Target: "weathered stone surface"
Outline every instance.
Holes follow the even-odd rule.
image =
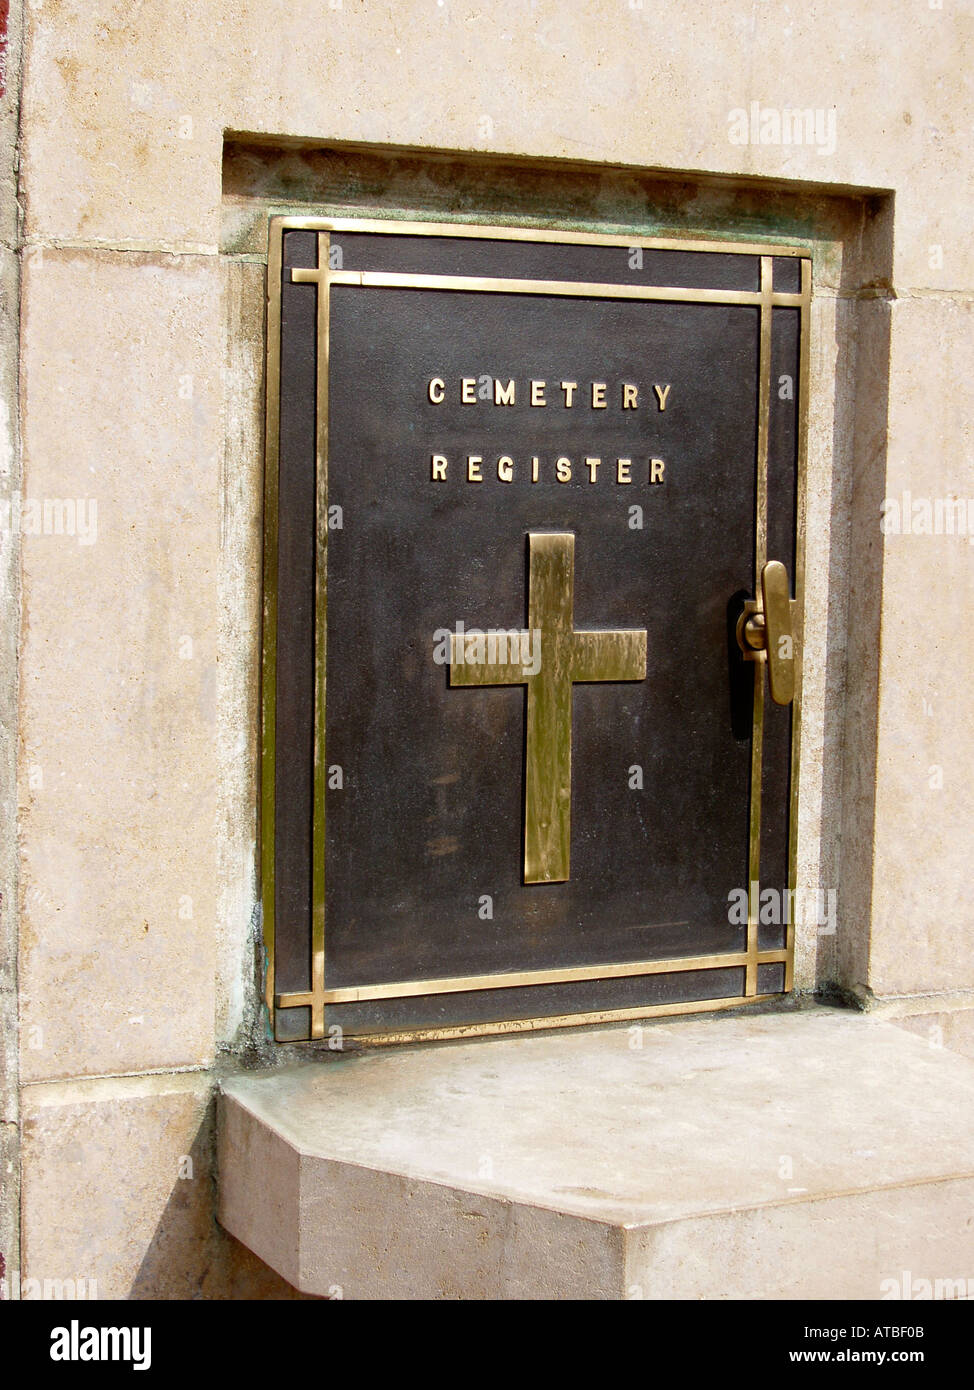
[[[216,710],[219,771],[217,852],[218,860],[216,934],[216,1036],[231,1041],[255,1022],[261,1031],[258,972],[254,968],[258,893],[257,868],[259,723],[256,694],[260,679],[263,496],[264,270],[262,265],[228,261],[223,264],[223,291],[227,314],[226,353],[224,376],[221,548]]]
[[[17,1276],[20,1260],[19,1201],[20,1196],[19,1149],[20,1138],[18,1124],[12,1123],[0,1123],[0,1190],[2,1197],[0,1204],[0,1302],[17,1296]]]
[[[17,413],[19,265],[16,252],[0,244],[0,673],[0,822],[8,831],[0,837],[0,1121],[16,1118],[17,1063],[17,1006],[16,987],[18,944],[17,881],[16,811],[17,805],[18,699],[18,652],[20,633],[20,534],[12,520],[20,490],[20,445]]]
[[[149,3],[135,10],[107,0],[92,8],[71,0],[58,6],[32,4],[27,48],[25,117],[29,235],[122,241],[145,248],[159,238],[186,249],[217,244],[220,145],[224,129],[300,139],[568,158],[902,192],[903,215],[897,238],[897,276],[905,285],[956,288],[974,285],[974,258],[961,188],[970,189],[968,140],[974,105],[957,60],[971,39],[971,16],[955,6],[898,5],[874,11],[837,6],[778,17],[723,3],[695,13],[674,2],[571,7],[549,0],[499,16],[481,5],[413,0],[387,9],[344,3],[207,5]],[[775,138],[775,113],[811,110],[821,124],[810,142]],[[733,139],[733,112],[752,105],[772,113],[765,130],[743,145]],[[897,52],[897,81],[850,87],[849,70],[873,70],[877,53]],[[932,245],[943,247],[943,265],[930,265]]]
[[[809,398],[805,512],[806,543],[801,738],[801,776],[799,780],[797,902],[808,905],[796,926],[795,985],[800,990],[814,990],[818,982],[833,979],[835,937],[852,929],[838,895],[841,818],[842,712],[844,707],[846,614],[843,602],[850,569],[848,516],[854,451],[855,383],[851,365],[858,331],[859,302],[823,292],[813,300],[810,330]],[[831,891],[836,908],[831,920],[817,909],[820,892],[824,909]]]
[[[969,1177],[827,1197],[723,1213],[633,1231],[627,1252],[626,1287],[629,1298],[873,1300],[919,1297],[922,1279],[928,1280],[931,1290],[953,1285],[954,1292],[937,1292],[938,1298],[959,1296],[968,1297],[972,1267],[969,1211],[974,1183]]]
[[[296,1292],[216,1225],[213,1214],[212,1080],[205,1074],[194,1074],[34,1085],[24,1088],[23,1177],[24,1216],[21,1278],[26,1297],[51,1297],[51,1281],[85,1281],[86,1297],[93,1297],[92,1280],[100,1298],[294,1298]]]
[[[217,573],[219,550],[219,369],[211,307],[220,294],[219,268],[214,259],[48,251],[31,256],[26,269],[23,329],[24,489],[41,533],[23,535],[24,632],[21,659],[21,1063],[25,1081],[203,1063],[213,1050],[216,791],[215,729]]]
[[[969,722],[970,674],[974,666],[974,629],[969,619],[974,603],[974,388],[968,366],[974,354],[974,302],[911,297],[892,305],[888,462],[884,496],[897,506],[902,530],[882,537],[883,565],[872,928],[867,985],[879,996],[958,989],[974,985],[974,953],[964,945],[972,930],[969,823],[974,772],[974,745]],[[952,499],[962,503],[962,524],[944,508]],[[929,514],[931,534],[916,532]]]
[[[340,1288],[344,1297],[879,1297],[881,1281],[906,1269],[951,1272],[971,1259],[965,1207],[974,1192],[974,1065],[886,1023],[827,1009],[788,1015],[738,1016],[361,1055],[227,1080],[223,1088],[219,1168],[220,1220],[299,1288],[325,1295]],[[781,1258],[791,1240],[811,1243],[808,1259]],[[834,1240],[839,1223],[859,1238]]]
[[[915,1010],[893,1020],[900,1026],[922,1037],[930,1047],[936,1049],[944,1047],[974,1060],[974,1001],[969,1001],[968,1006],[927,1012],[930,1000],[919,999],[912,1001],[903,1001],[902,1008]]]
[[[18,653],[20,629],[20,536],[11,522],[12,505],[20,489],[18,394],[19,330],[19,261],[20,211],[17,200],[17,136],[19,115],[22,18],[21,6],[4,7],[0,48],[0,232],[0,825],[4,826],[0,839],[0,1298],[8,1296],[6,1270],[19,1265],[19,1219],[18,1094],[17,960],[18,944],[16,816],[17,801],[18,697]]]

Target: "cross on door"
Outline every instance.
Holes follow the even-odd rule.
[[[496,637],[492,648],[474,633],[452,636],[450,682],[454,686],[527,685],[524,871],[524,883],[560,882],[570,878],[572,687],[575,682],[629,681],[646,679],[646,630],[575,630],[573,625],[574,589],[574,533],[529,533],[529,592],[527,633],[515,634],[531,644],[540,640],[540,662],[524,660],[532,646],[507,643],[499,661]]]

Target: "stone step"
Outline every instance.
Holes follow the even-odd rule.
[[[974,1063],[882,1020],[819,1007],[789,1013],[739,1014],[347,1054],[227,1080],[221,1099],[219,1170],[221,1224],[296,1287],[318,1295],[362,1299],[878,1298],[904,1296],[974,1278]]]

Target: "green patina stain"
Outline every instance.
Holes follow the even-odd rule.
[[[863,197],[642,172],[622,168],[485,160],[474,155],[453,157],[342,151],[294,150],[230,145],[224,161],[224,227],[223,254],[266,258],[267,219],[271,215],[353,216],[398,221],[433,221],[492,226],[513,225],[647,238],[691,237],[701,241],[750,241],[804,247],[813,258],[816,279],[839,285],[845,248],[862,230]]]

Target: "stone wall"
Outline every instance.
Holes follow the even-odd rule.
[[[338,207],[486,220],[536,220],[648,235],[686,230],[802,241],[813,252],[815,284],[809,453],[807,639],[800,820],[801,885],[838,891],[837,934],[805,933],[798,943],[801,988],[833,986],[974,1053],[974,928],[967,890],[974,762],[965,678],[972,668],[972,550],[966,537],[880,533],[882,498],[974,497],[971,134],[974,106],[965,57],[974,36],[970,6],[919,0],[851,7],[829,0],[810,8],[620,0],[485,7],[449,0],[190,3],[36,0],[11,11],[10,78],[23,71],[18,140],[17,81],[0,116],[20,166],[3,167],[0,286],[8,309],[0,352],[0,398],[8,409],[4,485],[50,507],[50,528],[3,535],[0,791],[7,826],[16,750],[19,823],[1,849],[4,1040],[19,1039],[24,1211],[19,1259],[12,1215],[1,1229],[8,1266],[35,1280],[94,1279],[102,1296],[287,1296],[290,1290],[214,1224],[210,1104],[219,1070],[267,1053],[257,1004],[255,828],[264,226],[269,211]],[[820,113],[811,144],[751,142],[787,108]],[[16,1056],[5,1070],[3,1134],[16,1138]],[[20,1025],[9,1023],[19,914]]]
[[[0,884],[0,1292],[3,1288],[7,1269],[19,1266],[18,1022],[17,1013],[17,843],[15,834],[17,799],[17,678],[20,601],[18,532],[9,524],[2,524],[20,490],[20,464],[18,400],[19,312],[19,226],[16,159],[19,114],[21,15],[17,6],[0,12],[0,242],[0,509],[0,694]]]

